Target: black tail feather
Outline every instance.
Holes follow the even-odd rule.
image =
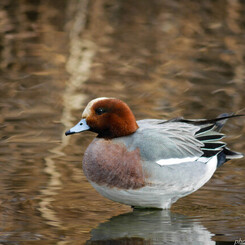
[[[220,167],[221,166],[226,162],[232,159],[238,159],[243,157],[243,154],[238,152],[231,151],[229,148],[225,147],[224,147],[222,151],[218,154],[218,160],[217,167]]]
[[[219,121],[225,120],[230,118],[239,117],[245,116],[245,114],[241,114],[233,115],[225,113],[223,114],[222,114],[218,117],[214,119],[202,119],[198,120],[192,119],[176,118],[174,121],[179,122],[189,123],[195,125],[214,124],[214,122],[217,126],[216,122],[221,122]],[[223,123],[222,123],[218,126],[221,127],[225,124]]]

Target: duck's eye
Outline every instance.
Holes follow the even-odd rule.
[[[95,113],[98,115],[100,115],[106,112],[105,108],[97,108],[96,110],[95,108]]]

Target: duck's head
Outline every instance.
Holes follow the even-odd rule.
[[[112,98],[101,97],[90,101],[84,110],[82,114],[82,120],[76,125],[64,134],[68,135],[88,130],[99,134],[97,137],[103,138],[107,138],[109,139],[129,135],[135,132],[138,128],[135,118],[132,112],[126,103],[118,99]]]

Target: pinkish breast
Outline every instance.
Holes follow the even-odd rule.
[[[113,143],[113,141],[109,140],[100,139],[96,138],[89,146],[86,151],[84,156],[83,163],[83,170],[87,178],[91,181],[96,183],[100,185],[106,185],[110,187],[116,187],[122,189],[136,189],[145,186],[145,181],[140,159],[140,154],[139,149],[132,151],[128,151],[124,144]]]

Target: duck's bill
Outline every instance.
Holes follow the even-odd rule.
[[[86,120],[87,119],[82,119],[82,120],[69,130],[65,132],[66,137],[68,135],[69,135],[77,133],[88,130],[91,128],[87,125]]]

